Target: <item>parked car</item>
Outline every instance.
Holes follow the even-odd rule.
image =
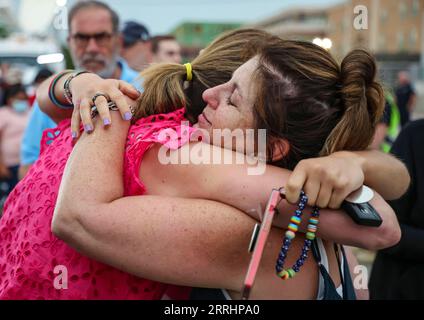
[[[53,41],[47,38],[32,38],[22,35],[15,35],[5,39],[0,40],[0,64],[6,64],[10,67],[16,68],[22,70],[22,79],[24,85],[30,85],[38,71],[42,68],[47,68],[54,72],[59,72],[65,68],[65,60],[60,47]]]

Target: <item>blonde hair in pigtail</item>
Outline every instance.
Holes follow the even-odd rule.
[[[155,114],[170,112],[182,107],[186,106],[186,96],[184,92],[184,78],[186,74],[186,68],[184,65],[167,63],[161,63],[153,65],[142,72],[144,91],[138,102],[134,117],[136,119]]]

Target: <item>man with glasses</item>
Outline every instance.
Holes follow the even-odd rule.
[[[72,58],[76,69],[88,70],[104,78],[109,78],[120,79],[134,84],[139,88],[141,87],[135,83],[139,74],[130,68],[124,60],[119,57],[122,40],[119,31],[119,17],[115,11],[110,8],[107,4],[97,1],[85,1],[78,3],[70,9],[68,17],[68,26],[69,32],[68,43]],[[42,136],[42,132],[46,129],[56,127],[55,122],[42,112],[35,102],[31,116],[22,141],[20,177],[23,178],[30,167],[38,158],[40,150],[40,141]]]

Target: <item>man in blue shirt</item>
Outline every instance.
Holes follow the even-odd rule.
[[[83,2],[79,2],[69,10],[68,25],[69,30],[68,43],[72,58],[76,68],[80,70],[87,70],[96,74],[104,78],[110,78],[119,79],[134,84],[137,88],[141,87],[139,83],[137,85],[138,73],[130,68],[124,60],[119,57],[120,49],[122,45],[122,38],[119,33],[119,18],[116,12],[112,10],[109,6],[101,2],[95,1],[87,1]],[[35,102],[31,116],[22,141],[21,150],[21,159],[20,178],[24,176],[34,162],[38,159],[40,150],[40,141],[44,130],[57,126],[54,121],[41,111],[37,103]]]

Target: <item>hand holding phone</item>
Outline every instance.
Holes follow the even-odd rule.
[[[258,270],[263,253],[272,225],[273,220],[275,215],[278,211],[278,205],[281,200],[285,198],[284,188],[273,189],[266,207],[261,224],[257,223],[254,228],[248,251],[253,252],[245,279],[242,291],[242,300],[248,299]],[[375,209],[368,202],[373,198],[374,194],[373,190],[366,186],[365,185],[347,197],[341,206],[357,224],[368,226],[377,227],[381,225],[382,219]]]

